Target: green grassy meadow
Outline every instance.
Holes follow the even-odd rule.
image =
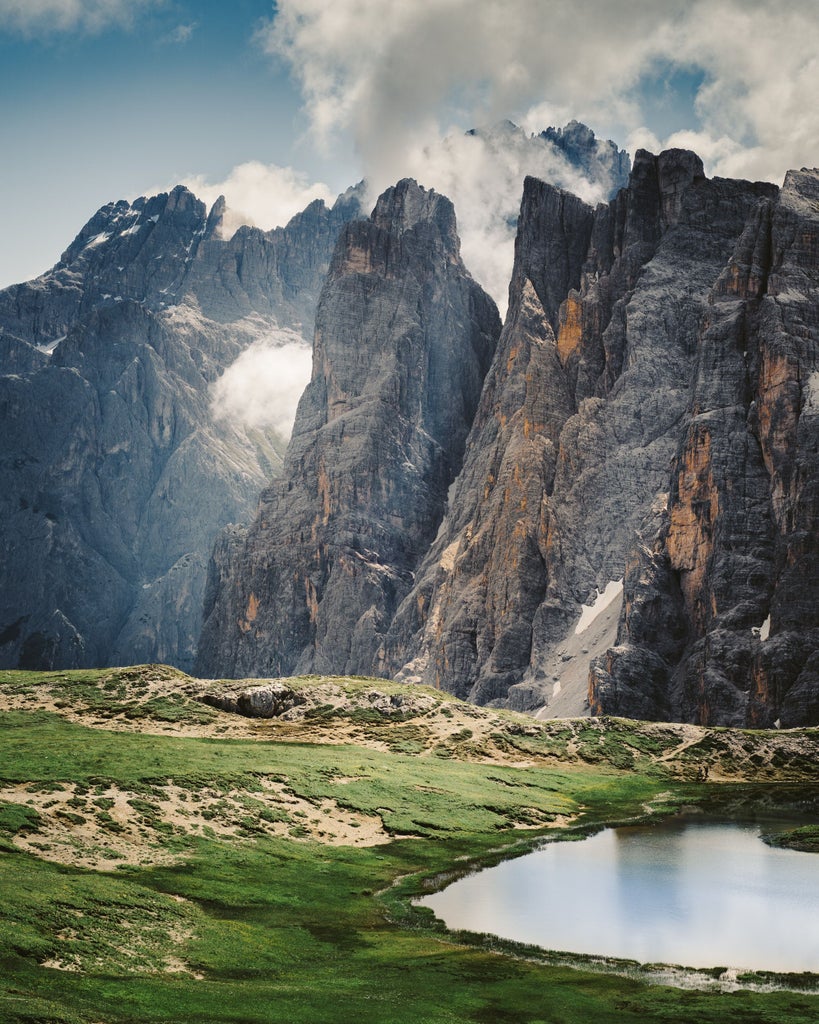
[[[176,688],[170,672],[162,693],[141,691],[138,669],[121,686],[112,671],[44,676],[0,672],[0,939],[0,1021],[57,1024],[298,1022],[531,1024],[617,1021],[812,1022],[818,1018],[819,996],[800,991],[696,991],[649,984],[644,978],[551,962],[547,956],[480,936],[452,936],[409,899],[468,866],[522,852],[538,841],[729,795],[739,798],[750,784],[769,796],[776,791],[771,765],[780,757],[784,782],[811,782],[818,736],[808,730],[783,753],[769,750],[753,775],[754,736],[703,735],[703,744],[624,722],[531,727],[523,716],[483,713],[439,695],[433,709],[379,720],[356,703],[296,722],[248,726],[248,736],[230,735],[231,716],[193,700],[191,680]],[[723,771],[722,781],[699,782],[698,758]],[[349,693],[363,692],[361,682],[350,681]],[[394,691],[381,679],[366,684]],[[89,867],[95,855],[107,868]]]

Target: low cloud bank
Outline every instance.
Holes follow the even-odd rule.
[[[215,418],[231,421],[237,425],[250,428],[272,429],[285,439],[290,437],[299,399],[311,376],[312,358],[310,346],[295,332],[281,329],[259,339],[245,350],[211,387],[211,408]]]
[[[222,223],[222,234],[228,238],[241,225],[248,224],[267,230],[284,225],[297,213],[301,211],[314,200],[319,199],[331,206],[335,198],[328,186],[321,182],[311,182],[306,175],[292,168],[251,161],[236,166],[222,182],[212,183],[203,175],[190,176],[181,182],[208,205],[212,205],[220,195],[224,195],[228,207]]]

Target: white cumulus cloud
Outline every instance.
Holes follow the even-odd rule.
[[[337,131],[353,131],[368,176],[393,178],[404,151],[421,145],[454,121],[468,126],[491,123],[504,116],[519,117],[533,106],[546,102],[590,123],[603,115],[632,111],[625,94],[657,52],[669,14],[687,9],[684,1],[624,0],[607,4],[591,0],[401,0],[280,0],[276,15],[259,34],[266,50],[288,61],[302,89],[308,116],[317,139],[331,140]]]
[[[312,138],[328,148],[338,136],[352,134],[367,178],[377,190],[409,173],[454,196],[463,235],[484,231],[484,251],[497,244],[493,215],[479,224],[468,197],[476,198],[481,173],[494,182],[509,178],[508,167],[499,167],[458,143],[442,143],[455,123],[462,129],[510,117],[534,132],[576,117],[591,125],[598,134],[656,150],[675,145],[694,147],[711,173],[780,181],[788,167],[816,164],[819,127],[819,19],[815,0],[646,0],[335,0],[279,0],[275,13],[257,35],[265,51],[288,63],[301,89]],[[696,93],[684,130],[657,130],[666,98],[657,87],[658,75],[687,75]],[[478,277],[480,257],[471,256]]]
[[[0,28],[18,32],[25,36],[50,35],[73,31],[96,33],[113,26],[129,27],[142,10],[160,5],[163,0],[0,0]]]
[[[309,177],[291,168],[251,161],[236,166],[222,182],[211,183],[204,175],[195,175],[182,179],[182,183],[210,206],[220,195],[224,195],[228,209],[223,222],[223,234],[229,237],[241,224],[250,224],[265,230],[283,225],[317,198],[331,205],[335,198],[326,184],[310,182]]]
[[[244,350],[211,387],[211,408],[216,419],[226,419],[243,427],[272,429],[285,438],[290,436],[299,399],[311,375],[312,358],[310,346],[295,332],[285,329],[280,329],[261,338]]]
[[[537,128],[575,116],[608,133],[616,124],[626,134],[645,128],[647,109],[660,99],[639,86],[661,66],[702,73],[690,130],[710,156],[715,171],[781,178],[787,167],[815,161],[819,122],[819,21],[814,0],[651,0],[415,0],[279,0],[276,14],[258,34],[265,49],[288,61],[300,85],[314,135],[325,142],[338,131],[353,131],[367,174],[380,178],[385,164],[393,177],[405,151],[431,138],[458,113],[461,124],[482,124],[507,115],[528,125],[525,115],[540,112]]]

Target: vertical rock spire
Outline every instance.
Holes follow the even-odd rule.
[[[447,491],[460,467],[465,442],[500,327],[495,305],[470,278],[460,259],[452,203],[406,179],[380,196],[370,220],[351,222],[339,239],[317,312],[312,379],[301,401],[282,477],[263,494],[259,513],[245,540],[234,546],[227,571],[214,565],[214,584],[210,591],[199,655],[199,670],[207,675],[282,674],[297,671],[364,673],[372,671],[373,659],[396,607],[411,586],[415,568],[435,536],[445,508]]]

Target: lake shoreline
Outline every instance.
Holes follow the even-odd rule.
[[[737,968],[726,966],[693,966],[663,961],[642,962],[631,957],[562,950],[467,928],[449,927],[431,908],[420,902],[462,879],[557,844],[582,842],[606,831],[685,824],[729,823],[760,826],[758,840],[773,848],[799,850],[798,842],[805,832],[812,837],[817,826],[801,824],[807,817],[816,821],[816,793],[810,786],[783,784],[719,787],[719,791],[694,802],[650,809],[647,814],[610,822],[581,823],[518,843],[511,849],[500,848],[458,868],[425,880],[423,893],[408,897],[415,910],[433,914],[432,920],[424,919],[419,924],[437,932],[440,940],[476,947],[547,965],[616,975],[655,985],[670,985],[676,988],[728,992],[744,990],[759,992],[785,991],[819,994],[819,972]],[[803,852],[819,852],[808,840]],[[796,825],[794,814],[799,816],[800,824]]]

